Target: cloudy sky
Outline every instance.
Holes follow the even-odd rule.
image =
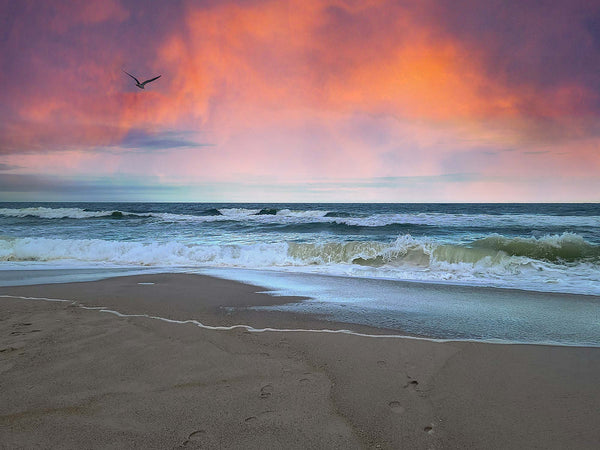
[[[0,201],[47,200],[396,202],[600,201],[600,1],[415,0],[179,1],[113,0],[88,1],[0,0]],[[142,92],[122,70],[144,79],[162,75]]]

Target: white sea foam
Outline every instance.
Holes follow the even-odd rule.
[[[223,215],[229,217],[246,217],[251,215],[255,215],[260,212],[260,209],[235,208],[224,208],[217,210]]]
[[[0,239],[0,264],[28,262],[43,263],[52,266],[72,262],[105,265],[170,267],[231,267],[273,269],[289,271],[410,280],[437,281],[564,292],[600,294],[600,266],[598,258],[598,247],[589,244],[577,235],[567,233],[559,236],[548,236],[538,239],[494,239],[491,243],[501,242],[498,249],[494,245],[466,246],[440,244],[429,238],[415,238],[409,235],[402,235],[392,242],[363,241],[311,243],[261,243],[230,245],[205,245],[177,242],[132,242],[85,239],[18,238]],[[575,248],[581,257],[564,262],[560,257],[562,251],[571,256]],[[552,250],[553,259],[535,258],[540,247],[543,253]],[[586,257],[586,252],[592,252],[596,256]]]
[[[114,211],[88,211],[78,208],[58,208],[36,207],[13,209],[15,208],[4,208],[0,209],[0,216],[15,217],[37,217],[49,219],[56,219],[67,218],[80,219],[106,216],[110,215]]]
[[[325,217],[328,211],[318,210],[304,210],[296,211],[288,209],[282,209],[277,212],[276,216],[287,217],[303,218],[314,219],[321,219]]]
[[[600,216],[570,216],[527,214],[460,214],[438,213],[391,213],[375,214],[364,217],[337,215],[327,215],[335,211],[315,210],[300,210],[282,209],[273,214],[259,215],[260,209],[235,208],[226,208],[218,209],[219,215],[202,215],[155,212],[135,212],[115,210],[93,211],[76,208],[63,208],[32,207],[28,208],[0,208],[0,216],[11,217],[38,217],[48,219],[85,219],[115,215],[152,217],[157,220],[169,222],[196,222],[239,221],[259,223],[287,224],[326,223],[337,223],[351,226],[378,227],[396,224],[470,228],[481,227],[497,228],[510,227],[538,227],[541,223],[545,226],[574,227],[597,227],[600,222]]]

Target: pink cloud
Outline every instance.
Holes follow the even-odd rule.
[[[400,176],[441,176],[451,170],[463,173],[472,171],[488,178],[488,188],[448,185],[449,195],[463,196],[477,188],[491,199],[502,181],[489,181],[493,177],[530,177],[548,174],[583,178],[599,168],[597,136],[592,132],[598,115],[593,105],[600,102],[592,77],[573,78],[570,71],[539,84],[528,72],[507,74],[506,66],[494,73],[492,55],[507,53],[486,34],[479,42],[474,31],[463,31],[439,2],[425,2],[418,6],[385,1],[356,2],[316,1],[191,3],[165,21],[155,20],[155,30],[145,25],[150,6],[141,2],[53,2],[48,8],[54,12],[47,24],[36,15],[15,17],[7,45],[23,47],[24,57],[15,54],[3,84],[11,86],[0,98],[2,162],[26,166],[32,171],[83,173],[133,173],[157,175],[166,180],[229,182],[246,179],[284,184],[326,179],[365,179]],[[215,146],[139,153],[122,144],[129,134],[137,130],[156,134],[183,129],[199,142],[209,142]],[[162,78],[141,92],[120,69],[124,68],[142,78],[162,74]],[[545,41],[533,38],[520,53],[545,52]],[[384,188],[387,201],[406,194],[406,188]],[[561,29],[567,34],[575,20],[571,14]],[[537,24],[552,24],[559,16],[554,13]],[[497,149],[511,149],[489,158],[484,155]],[[384,191],[363,191],[369,199]],[[495,31],[507,40],[507,31]],[[435,195],[447,196],[432,186]]]

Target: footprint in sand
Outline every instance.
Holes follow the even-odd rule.
[[[386,361],[384,360],[379,360],[378,362],[377,360],[377,365],[381,367],[383,367],[387,365]]]
[[[406,383],[404,387],[405,389],[408,388],[415,390],[416,390],[419,383],[417,380],[413,380],[411,379]],[[408,378],[410,378],[409,376]]]
[[[9,353],[14,351],[18,349],[17,348],[11,347],[8,347],[4,348],[0,348],[0,353],[5,353],[3,352]]]
[[[393,412],[397,414],[401,414],[405,411],[404,407],[401,406],[400,402],[396,401],[392,401],[388,403],[388,405]]]
[[[12,328],[17,330],[12,332],[11,331],[11,335],[18,335],[18,336],[27,334],[32,333],[39,332],[42,330],[36,329],[31,329],[25,328],[32,325],[32,323],[24,322],[20,322],[22,323],[16,323],[12,325]]]
[[[246,423],[251,423],[255,422],[260,419],[258,418],[263,418],[268,416],[274,413],[275,411],[270,410],[266,410],[258,414],[258,416],[250,416],[244,419],[245,424]]]
[[[42,330],[36,329],[32,330],[26,331],[15,331],[11,332],[11,335],[20,336],[21,336],[32,333],[40,332]]]
[[[260,391],[260,398],[264,399],[268,398],[272,395],[273,391],[273,386],[270,384],[266,384],[268,385],[263,386]]]
[[[198,430],[193,432],[189,435],[188,440],[199,440],[202,436],[206,434],[206,431],[204,430]]]
[[[298,380],[299,383],[302,384],[308,384],[312,382],[312,372],[305,372],[302,374],[306,376]]]
[[[205,439],[207,434],[206,430],[197,430],[191,433],[185,441],[183,442],[182,446],[186,446],[190,443],[196,443],[201,441]]]

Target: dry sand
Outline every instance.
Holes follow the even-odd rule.
[[[218,331],[142,317],[121,317],[67,303],[4,298],[0,298],[0,448],[298,448],[514,449],[533,448],[598,448],[600,441],[600,349],[456,342],[442,343],[411,339],[303,332],[252,332],[242,329]],[[87,306],[103,306],[128,314],[147,314],[178,320],[195,319],[210,325],[246,323],[257,327],[312,328],[351,327],[288,314],[228,310],[229,306],[264,305],[298,300],[254,293],[260,288],[198,275],[163,274],[116,278],[95,282],[0,288],[0,295],[70,299]],[[359,332],[382,332],[355,327]]]

